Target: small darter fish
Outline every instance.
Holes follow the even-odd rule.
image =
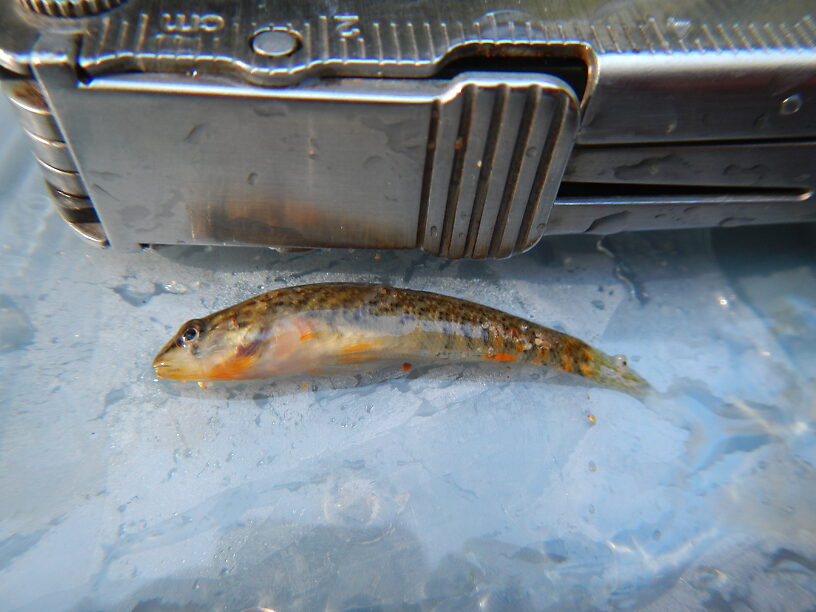
[[[473,363],[521,364],[539,366],[576,375],[596,384],[640,396],[649,388],[646,382],[627,366],[621,358],[612,357],[571,336],[480,304],[433,293],[368,284],[326,283],[285,288],[268,292],[203,318],[186,322],[152,361],[158,377],[194,381],[259,379],[309,373],[318,375],[379,369],[397,363],[406,371],[416,364]]]

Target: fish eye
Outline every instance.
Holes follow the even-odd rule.
[[[183,347],[187,346],[199,338],[203,327],[199,321],[192,321],[187,324],[183,330],[179,335],[177,342],[178,346]]]

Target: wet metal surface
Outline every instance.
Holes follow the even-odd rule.
[[[279,610],[378,610],[709,609],[812,609],[816,604],[816,458],[814,386],[816,333],[813,227],[666,233],[548,239],[531,252],[506,262],[445,261],[416,252],[316,252],[285,254],[260,249],[173,247],[126,253],[87,247],[59,219],[8,108],[0,105],[0,118],[9,135],[0,151],[0,492],[0,598],[4,610],[238,611],[257,606]],[[152,356],[180,323],[275,287],[330,280],[382,282],[475,300],[579,336],[610,353],[620,353],[663,394],[644,405],[629,396],[556,378],[546,380],[454,366],[378,381],[355,377],[207,386],[155,382],[149,366]]]

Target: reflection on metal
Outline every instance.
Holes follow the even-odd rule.
[[[547,234],[612,234],[633,229],[662,229],[708,227],[731,227],[756,224],[778,224],[816,221],[812,194],[805,195],[754,195],[720,196],[692,195],[681,197],[561,197],[553,208],[547,228]]]
[[[258,244],[281,248],[418,248],[443,257],[505,257],[532,247],[545,234],[814,220],[816,122],[816,18],[805,0],[726,0],[719,2],[645,0],[624,6],[599,0],[464,3],[450,0],[428,3],[362,3],[323,13],[320,3],[191,3],[132,0],[84,20],[27,18],[25,10],[7,0],[0,4],[0,66],[21,78],[5,73],[13,100],[50,184],[64,194],[92,201],[112,245],[128,248],[141,244]],[[94,14],[119,3],[111,0],[21,0],[52,15]]]

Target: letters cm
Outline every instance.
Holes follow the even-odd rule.
[[[170,14],[164,12],[161,16],[161,28],[164,32],[179,34],[193,34],[201,32],[214,32],[222,29],[226,22],[222,16],[215,14],[205,14],[201,15],[196,13],[187,14],[183,13]]]

